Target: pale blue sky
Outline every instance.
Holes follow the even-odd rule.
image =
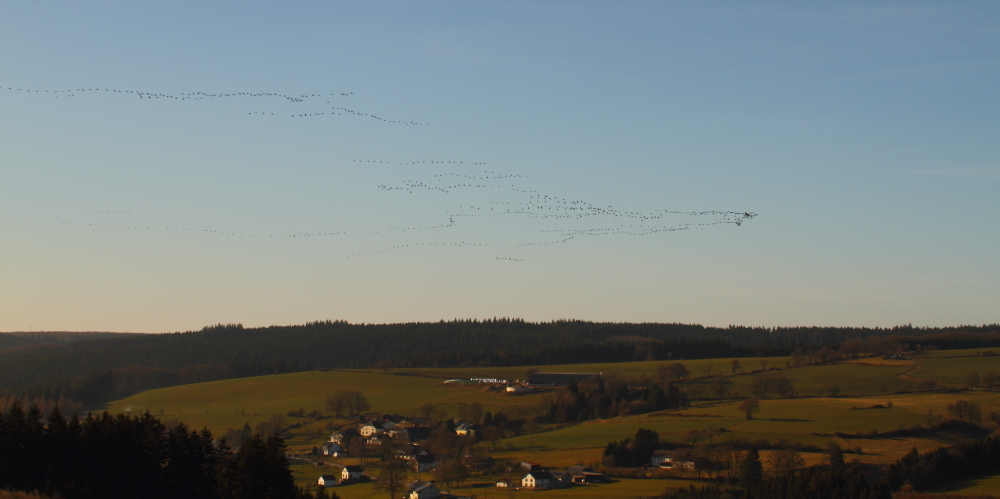
[[[1000,308],[1000,98],[1000,5],[995,2],[784,4],[630,2],[187,2],[92,2],[71,4],[43,0],[0,4],[0,330],[172,331],[231,321],[256,326],[330,319],[387,322],[497,316],[750,325],[945,325],[997,322]],[[641,235],[621,234],[718,220],[716,215],[672,215],[637,229],[634,217],[596,216],[578,220],[489,214],[532,198],[511,188],[632,212],[713,210],[756,213],[750,221]],[[145,99],[103,88],[167,94],[263,92],[312,96],[303,102],[244,96],[195,100]],[[490,187],[429,190],[444,174],[515,177],[471,180]],[[406,126],[348,114],[292,118],[291,114],[331,112],[333,107],[428,125]],[[233,236],[190,229],[272,236],[336,232],[343,234],[292,238]],[[454,161],[462,164],[397,165],[414,161]]]

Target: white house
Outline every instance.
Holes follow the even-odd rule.
[[[385,431],[380,422],[372,421],[362,427],[360,431],[361,436],[366,437],[366,438],[376,434],[380,434],[385,432]]]
[[[324,487],[334,486],[337,484],[338,476],[336,475],[320,475],[317,482],[318,485]]]
[[[429,499],[442,497],[442,494],[439,488],[432,482],[426,482],[418,480],[410,483],[408,486],[407,492],[405,497],[408,499]]]
[[[342,481],[353,480],[360,480],[362,477],[363,471],[362,467],[349,465],[350,466],[346,466],[342,469],[341,478]]]
[[[551,473],[547,471],[533,471],[528,473],[522,478],[521,483],[522,487],[528,489],[536,489],[551,488],[553,485],[553,477]]]
[[[511,487],[511,483],[507,479],[501,478],[496,483],[496,487],[499,488],[507,488]]]

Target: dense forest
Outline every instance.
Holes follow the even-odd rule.
[[[279,435],[252,434],[245,439],[237,451],[231,450],[224,440],[215,440],[209,430],[189,431],[182,423],[170,429],[150,414],[132,417],[121,414],[64,418],[58,408],[53,409],[43,422],[41,410],[34,405],[25,411],[16,402],[8,411],[0,414],[0,489],[38,491],[71,499],[148,497],[155,498],[193,497],[211,499],[312,499],[329,497],[324,493],[314,495],[295,488],[285,457],[285,444]]]
[[[925,345],[943,349],[1000,346],[1000,325],[917,328],[906,326],[890,328],[755,328],[736,326],[718,328],[695,325],[647,323],[600,323],[577,321],[529,322],[517,319],[440,321],[435,323],[353,324],[342,321],[313,322],[304,325],[245,328],[241,325],[219,325],[184,333],[150,334],[70,333],[0,334],[0,395],[56,400],[63,398],[89,405],[146,389],[203,381],[327,368],[498,366],[755,356],[783,356],[797,349],[836,347],[851,338],[885,337],[890,344]]]

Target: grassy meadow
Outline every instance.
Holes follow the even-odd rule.
[[[832,442],[853,451],[847,458],[876,463],[891,463],[913,448],[923,451],[983,436],[959,432],[926,433],[914,436],[868,438],[873,430],[883,433],[917,424],[926,425],[946,413],[947,406],[958,400],[978,401],[985,414],[1000,410],[1000,392],[984,390],[892,393],[912,385],[914,379],[932,377],[943,383],[962,384],[969,371],[982,372],[1000,369],[1000,357],[977,356],[974,351],[931,351],[909,360],[860,359],[825,365],[790,367],[787,358],[739,359],[744,371],[730,378],[739,397],[749,396],[754,376],[780,374],[791,379],[799,398],[764,400],[753,419],[745,420],[736,400],[704,400],[682,410],[588,421],[556,429],[542,425],[539,432],[502,440],[493,454],[498,459],[531,460],[553,468],[599,463],[607,442],[633,436],[640,427],[656,430],[665,439],[681,443],[709,443],[700,430],[725,430],[711,437],[716,443],[739,438],[815,445],[822,448]],[[445,379],[473,377],[523,379],[528,367],[478,367],[449,369],[353,370],[318,371],[227,380],[150,390],[108,404],[107,409],[117,413],[129,407],[133,413],[146,411],[182,421],[195,428],[207,427],[216,434],[296,409],[327,411],[323,405],[326,395],[345,389],[364,391],[374,411],[413,416],[421,415],[424,404],[434,404],[434,415],[456,417],[460,405],[479,401],[485,411],[528,414],[547,394],[509,395],[476,385],[444,384]],[[613,483],[542,492],[517,492],[514,497],[629,497],[659,495],[665,487],[687,485],[686,480],[620,480]],[[628,378],[653,377],[662,362],[634,362],[614,364],[585,364],[536,367],[546,372],[596,372]],[[285,435],[292,451],[306,451],[324,442],[328,425],[347,421],[288,417],[288,424],[300,424]],[[678,384],[706,383],[705,373],[731,373],[732,358],[683,361],[693,377]],[[339,468],[295,464],[291,467],[298,484],[313,483],[318,475],[335,473]],[[961,492],[997,493],[1000,476],[964,483]],[[335,489],[344,499],[376,496],[371,484],[356,484]],[[834,384],[840,389],[837,397],[817,396],[818,389]],[[807,464],[818,464],[825,456],[820,453],[802,453]],[[472,481],[485,483],[487,477],[473,477]],[[498,489],[489,489],[490,495],[500,496]]]
[[[288,411],[300,408],[328,412],[324,407],[326,396],[340,390],[363,390],[374,411],[417,416],[422,405],[430,403],[452,415],[456,414],[459,403],[480,402],[486,411],[509,410],[509,406],[527,406],[535,404],[541,395],[537,394],[514,396],[486,393],[477,385],[443,385],[441,379],[376,372],[354,371],[313,371],[308,372],[235,379],[177,386],[142,392],[108,404],[107,410],[120,412],[128,408],[134,413],[148,411],[158,415],[162,409],[163,418],[180,420],[195,428],[207,427],[215,433],[248,423],[252,426],[274,414],[284,414]],[[296,418],[290,418],[290,422],[296,422]]]

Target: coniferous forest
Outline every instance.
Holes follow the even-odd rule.
[[[65,418],[57,407],[43,420],[39,407],[33,406],[25,410],[16,402],[9,410],[0,414],[0,489],[35,491],[71,499],[149,497],[153,498],[262,499],[304,499],[314,497],[295,487],[285,457],[285,443],[279,435],[249,435],[235,452],[222,440],[216,440],[208,430],[194,431],[180,424],[170,429],[149,413],[139,416],[101,414]]]

